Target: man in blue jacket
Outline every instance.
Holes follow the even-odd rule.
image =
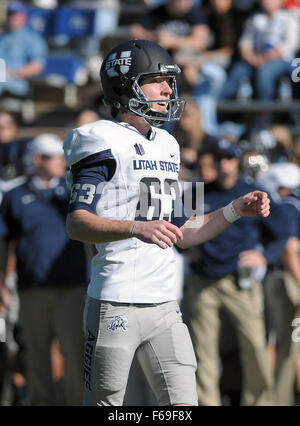
[[[273,380],[267,356],[265,329],[263,310],[263,294],[261,282],[268,267],[277,262],[289,235],[288,224],[285,220],[284,210],[272,203],[271,214],[267,220],[263,221],[259,218],[251,219],[234,223],[232,227],[213,239],[199,246],[199,256],[196,263],[191,263],[192,273],[188,280],[189,292],[190,327],[197,358],[197,386],[200,405],[221,405],[219,382],[218,360],[220,321],[219,315],[222,308],[230,317],[237,333],[243,374],[242,405],[267,405],[272,403]],[[229,200],[254,189],[239,176],[239,148],[225,139],[217,143],[214,150],[218,173],[216,181],[205,186],[204,201],[205,214],[217,209]]]
[[[2,224],[0,228],[0,236],[16,243],[16,266],[18,289],[20,300],[20,323],[25,337],[29,400],[30,405],[56,405],[52,375],[51,358],[51,345],[54,338],[58,339],[64,360],[64,369],[65,401],[66,405],[80,405],[82,400],[83,376],[82,366],[83,358],[83,327],[82,323],[84,299],[88,277],[86,254],[83,244],[69,239],[66,232],[65,223],[70,195],[64,180],[65,164],[61,140],[54,134],[41,134],[33,140],[32,150],[35,173],[21,185],[5,193],[0,209]]]
[[[13,0],[8,2],[7,13],[7,21],[5,30],[0,35],[0,57],[5,65],[5,81],[0,80],[0,96],[6,94],[24,97],[29,94],[29,79],[40,74],[43,70],[45,65],[48,52],[48,47],[46,41],[37,33],[26,28],[27,20],[26,6],[20,1]]]

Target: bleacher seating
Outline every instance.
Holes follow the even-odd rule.
[[[47,39],[48,37],[52,37],[54,33],[54,26],[55,16],[54,18],[55,9],[46,9],[34,7],[28,7],[27,12],[28,19],[27,20],[27,26],[41,35]]]
[[[88,72],[82,59],[76,55],[70,54],[55,54],[53,53],[48,56],[45,68],[42,74],[34,80],[40,83],[43,81],[47,85],[64,89],[64,102],[67,106],[71,107],[75,105],[77,100],[77,88],[86,84],[88,80]]]
[[[63,7],[59,7],[55,9],[43,9],[35,7],[28,7],[28,26],[33,30],[38,32],[46,38],[51,38],[63,35],[69,37],[85,37],[94,34],[95,24],[95,11],[90,9],[86,9]]]
[[[27,7],[28,18],[27,25],[33,30],[37,32],[45,38],[51,46],[51,41],[58,37],[65,36],[66,38],[85,37],[94,34],[95,10],[61,7],[53,9],[46,9],[35,7]],[[86,84],[88,80],[88,72],[82,59],[75,53],[71,51],[61,52],[57,49],[51,47],[46,63],[45,68],[42,74],[32,80],[32,85],[38,84],[62,89],[64,93],[64,102],[66,106],[73,107],[77,101],[77,88]]]
[[[70,37],[84,37],[89,36],[94,34],[95,26],[95,18],[96,14],[95,10],[83,9],[61,7],[55,10],[54,15],[54,35],[57,36],[64,35]]]
[[[84,62],[75,51],[63,49],[52,41],[63,36],[68,39],[92,36],[95,31],[95,11],[91,9],[84,9],[60,6],[54,9],[47,9],[31,6],[27,8],[28,18],[28,26],[39,33],[48,41],[50,48],[45,68],[41,75],[32,80],[33,88],[36,83],[51,87],[59,88],[63,90],[64,101],[65,105],[72,108],[76,104],[78,88],[84,86],[88,81],[89,74]],[[218,102],[218,113],[223,115],[234,114],[238,115],[243,114],[252,115],[264,111],[286,114],[293,110],[299,113],[299,97],[293,102],[286,103],[278,101],[266,104],[252,100],[247,103],[239,103],[235,100]],[[102,54],[106,54],[114,45],[128,38],[128,26],[140,16],[145,10],[145,2],[133,1],[123,1],[121,5],[121,14],[117,31],[103,39],[101,46]],[[28,98],[25,103],[19,100],[20,108],[24,121],[28,122],[34,119],[33,108],[34,99]],[[299,26],[300,24],[300,12],[299,14]]]

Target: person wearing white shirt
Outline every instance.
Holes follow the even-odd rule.
[[[228,78],[222,93],[222,98],[231,98],[235,96],[239,88],[242,79],[246,77],[253,80],[254,86],[254,95],[257,99],[265,101],[270,101],[275,98],[276,92],[276,86],[279,80],[283,76],[290,75],[291,71],[291,63],[300,47],[298,22],[296,14],[292,11],[282,9],[283,4],[283,0],[260,0],[262,10],[252,15],[246,22],[245,28],[240,40],[239,44],[241,60],[234,63],[229,73]]]

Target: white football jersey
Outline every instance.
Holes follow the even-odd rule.
[[[180,163],[179,143],[166,131],[158,128],[152,128],[152,133],[149,139],[140,134],[134,127],[128,124],[105,120],[101,120],[80,127],[71,131],[64,142],[65,158],[69,167],[94,154],[101,152],[108,158],[114,158],[116,165],[115,172],[109,182],[102,182],[96,187],[90,184],[85,184],[86,196],[81,199],[88,204],[95,193],[102,193],[96,208],[96,214],[101,217],[118,220],[142,220],[163,219],[170,221],[175,199],[181,196],[178,191],[178,174]],[[88,287],[88,295],[94,298],[109,301],[129,303],[157,303],[176,300],[176,262],[173,248],[161,249],[157,245],[145,243],[133,237],[128,239],[96,245],[98,253],[93,259],[91,280]],[[76,196],[76,187],[72,194]]]

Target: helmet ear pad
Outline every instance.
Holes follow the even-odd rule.
[[[116,95],[116,96],[120,97],[122,96],[122,92],[121,87],[117,86],[113,86],[112,89],[115,93]]]
[[[176,82],[175,76],[180,73],[180,69],[173,61],[168,52],[156,43],[146,40],[130,40],[119,45],[112,49],[104,60],[101,67],[100,74],[105,104],[113,106],[121,110],[133,113],[142,116],[152,124],[161,125],[165,121],[178,120],[183,112],[185,100],[178,98]],[[157,113],[151,109],[150,102],[145,97],[139,83],[141,78],[146,78],[150,76],[168,76],[173,77],[175,83],[168,110],[172,113]],[[155,123],[152,122],[153,114],[160,117],[155,117]],[[145,106],[148,101],[147,109]],[[160,124],[158,118],[162,121]],[[146,109],[149,113],[145,113]]]

